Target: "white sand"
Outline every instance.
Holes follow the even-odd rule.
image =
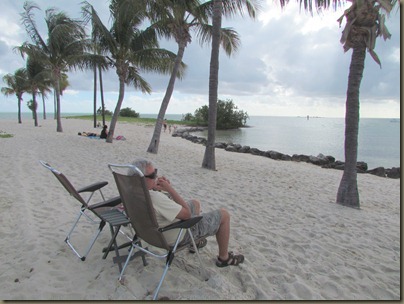
[[[362,210],[343,207],[334,203],[342,171],[321,168],[307,163],[285,162],[247,154],[232,153],[216,148],[217,172],[201,168],[205,147],[163,132],[158,155],[146,153],[154,126],[118,124],[115,135],[123,135],[128,139],[108,144],[103,141],[77,136],[78,131],[102,131],[92,128],[92,122],[72,119],[62,119],[64,133],[56,133],[56,121],[48,119],[35,128],[32,121],[25,121],[20,125],[15,121],[0,121],[0,131],[14,134],[14,138],[0,139],[1,174],[0,199],[1,220],[0,239],[1,264],[0,269],[0,298],[6,300],[122,300],[149,299],[162,273],[163,261],[148,258],[149,265],[144,267],[139,259],[132,260],[125,273],[125,285],[118,283],[118,266],[112,262],[112,253],[106,260],[102,259],[102,249],[110,239],[109,228],[105,228],[85,262],[80,261],[63,241],[78,211],[78,202],[70,197],[53,175],[39,164],[37,160],[45,160],[64,173],[77,188],[101,180],[110,181],[103,194],[110,198],[118,193],[106,163],[128,163],[136,157],[146,157],[154,161],[160,173],[166,175],[185,198],[197,198],[202,202],[203,212],[224,206],[230,211],[232,218],[230,249],[245,254],[246,262],[239,267],[217,268],[214,263],[217,253],[215,238],[209,238],[208,245],[200,251],[210,278],[207,282],[199,280],[197,257],[184,251],[178,254],[164,282],[159,296],[177,300],[296,300],[400,300],[400,180],[387,179],[367,174],[357,176]],[[89,224],[83,224],[82,233],[74,236],[76,244],[84,246],[88,241]]]

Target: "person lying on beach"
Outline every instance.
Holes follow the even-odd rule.
[[[160,226],[165,226],[170,224],[179,220],[185,220],[200,214],[201,210],[201,205],[199,201],[194,199],[187,202],[181,197],[171,184],[169,180],[164,176],[158,177],[157,172],[152,162],[145,159],[137,159],[132,164],[138,168],[144,174],[146,182],[154,208],[155,208],[157,221]],[[244,262],[244,256],[240,254],[236,254],[228,251],[228,247],[230,235],[230,214],[226,209],[222,208],[210,212],[204,213],[202,218],[191,231],[196,239],[203,238],[196,244],[199,249],[205,246],[207,242],[206,237],[215,235],[219,249],[219,253],[216,263],[217,267],[236,266]],[[169,243],[174,243],[178,232],[174,231],[168,231],[164,233]],[[191,241],[187,232],[183,237],[182,243]],[[191,246],[189,252],[194,253],[195,249]]]
[[[100,136],[96,133],[90,132],[78,132],[78,135],[83,136],[91,137],[95,137]]]

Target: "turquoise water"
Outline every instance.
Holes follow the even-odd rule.
[[[344,140],[345,118],[325,118],[285,117],[252,116],[247,122],[250,127],[237,130],[216,131],[216,142],[236,143],[265,151],[272,150],[291,155],[296,154],[312,155],[316,156],[320,153],[333,156],[338,160],[344,161]],[[400,166],[400,119],[360,118],[358,145],[358,161],[365,161],[370,169],[381,166],[388,168]],[[0,113],[0,119],[17,119],[17,113]],[[181,120],[182,114],[167,114],[166,119]],[[23,113],[22,120],[32,119],[31,113]],[[157,118],[157,114],[141,114],[141,117]],[[207,131],[195,133],[196,136],[207,137]],[[83,115],[83,113],[63,113],[63,116]],[[54,114],[48,114],[48,119],[52,119]],[[40,113],[37,118],[43,119]]]

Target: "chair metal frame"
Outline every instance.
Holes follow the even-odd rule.
[[[40,164],[53,173],[58,180],[69,193],[72,196],[80,202],[81,206],[78,214],[72,226],[64,240],[71,249],[81,261],[85,261],[86,258],[107,222],[110,224],[111,234],[115,234],[114,227],[120,232],[120,227],[129,223],[129,220],[123,213],[116,209],[105,210],[105,207],[114,207],[121,203],[121,200],[119,196],[106,200],[101,190],[104,187],[109,183],[106,181],[99,182],[77,189],[73,186],[63,173],[60,172],[44,161],[40,160]],[[98,228],[91,238],[83,254],[80,254],[78,249],[72,244],[71,240],[72,234],[83,215],[91,224],[98,224]],[[88,205],[91,199],[96,191],[99,191],[103,200],[102,202],[96,204]],[[115,238],[113,238],[110,245],[105,250],[107,251],[105,255],[110,251],[115,250],[119,256],[118,248]],[[89,197],[86,202],[80,194],[86,192],[90,193]],[[95,220],[86,213],[89,211],[99,219],[99,222]],[[115,246],[113,246],[112,241]]]
[[[191,228],[202,219],[202,216],[193,217],[187,220],[181,220],[164,227],[159,227],[156,218],[149,192],[146,186],[144,174],[138,168],[132,165],[107,164],[113,175],[119,191],[121,199],[127,214],[131,220],[131,224],[138,238],[155,247],[166,250],[163,254],[145,248],[138,242],[133,242],[127,259],[123,267],[118,280],[122,281],[125,270],[135,249],[150,255],[156,258],[166,260],[164,270],[153,296],[153,300],[156,300],[163,282],[177,251],[187,248],[192,244],[196,248],[196,243]],[[163,233],[164,232],[173,229],[180,229],[174,245],[169,245]],[[203,273],[204,280],[208,280],[198,249],[196,253],[199,260],[201,272]],[[192,243],[181,244],[182,236],[186,231],[189,235]],[[128,172],[125,174],[119,173],[125,169],[130,170],[134,174]]]

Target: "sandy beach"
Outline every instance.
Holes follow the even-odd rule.
[[[361,211],[334,204],[342,171],[322,168],[306,163],[279,161],[249,154],[234,153],[216,149],[217,172],[201,168],[205,147],[163,132],[158,155],[146,153],[154,126],[118,123],[114,134],[126,136],[126,140],[108,144],[102,140],[78,136],[77,132],[88,131],[100,133],[102,129],[94,129],[90,120],[62,119],[63,133],[56,133],[56,122],[52,119],[40,120],[40,127],[34,127],[31,119],[18,124],[16,120],[0,120],[0,131],[13,134],[13,138],[0,138],[0,155],[2,163],[0,172],[0,249],[1,253],[0,280],[0,300],[149,300],[163,271],[163,261],[148,258],[149,265],[144,267],[140,259],[133,260],[126,269],[124,285],[118,281],[118,266],[112,262],[112,253],[103,261],[102,250],[110,239],[110,231],[106,226],[86,260],[80,261],[64,241],[80,206],[62,187],[55,177],[37,162],[43,159],[65,174],[76,188],[101,180],[109,181],[103,193],[109,198],[119,194],[107,163],[128,163],[138,157],[146,157],[154,162],[160,174],[167,176],[183,197],[200,199],[203,213],[224,206],[231,213],[231,229],[230,250],[245,254],[245,263],[238,267],[219,268],[215,266],[217,247],[214,237],[209,238],[207,246],[201,250],[201,256],[210,278],[207,282],[200,280],[198,259],[186,251],[178,253],[160,291],[159,297],[167,297],[171,300],[397,300],[401,299],[400,286],[400,180],[383,178],[368,174],[358,174],[358,185],[361,201]],[[94,227],[83,221],[82,233],[73,236],[79,247],[85,246]]]

